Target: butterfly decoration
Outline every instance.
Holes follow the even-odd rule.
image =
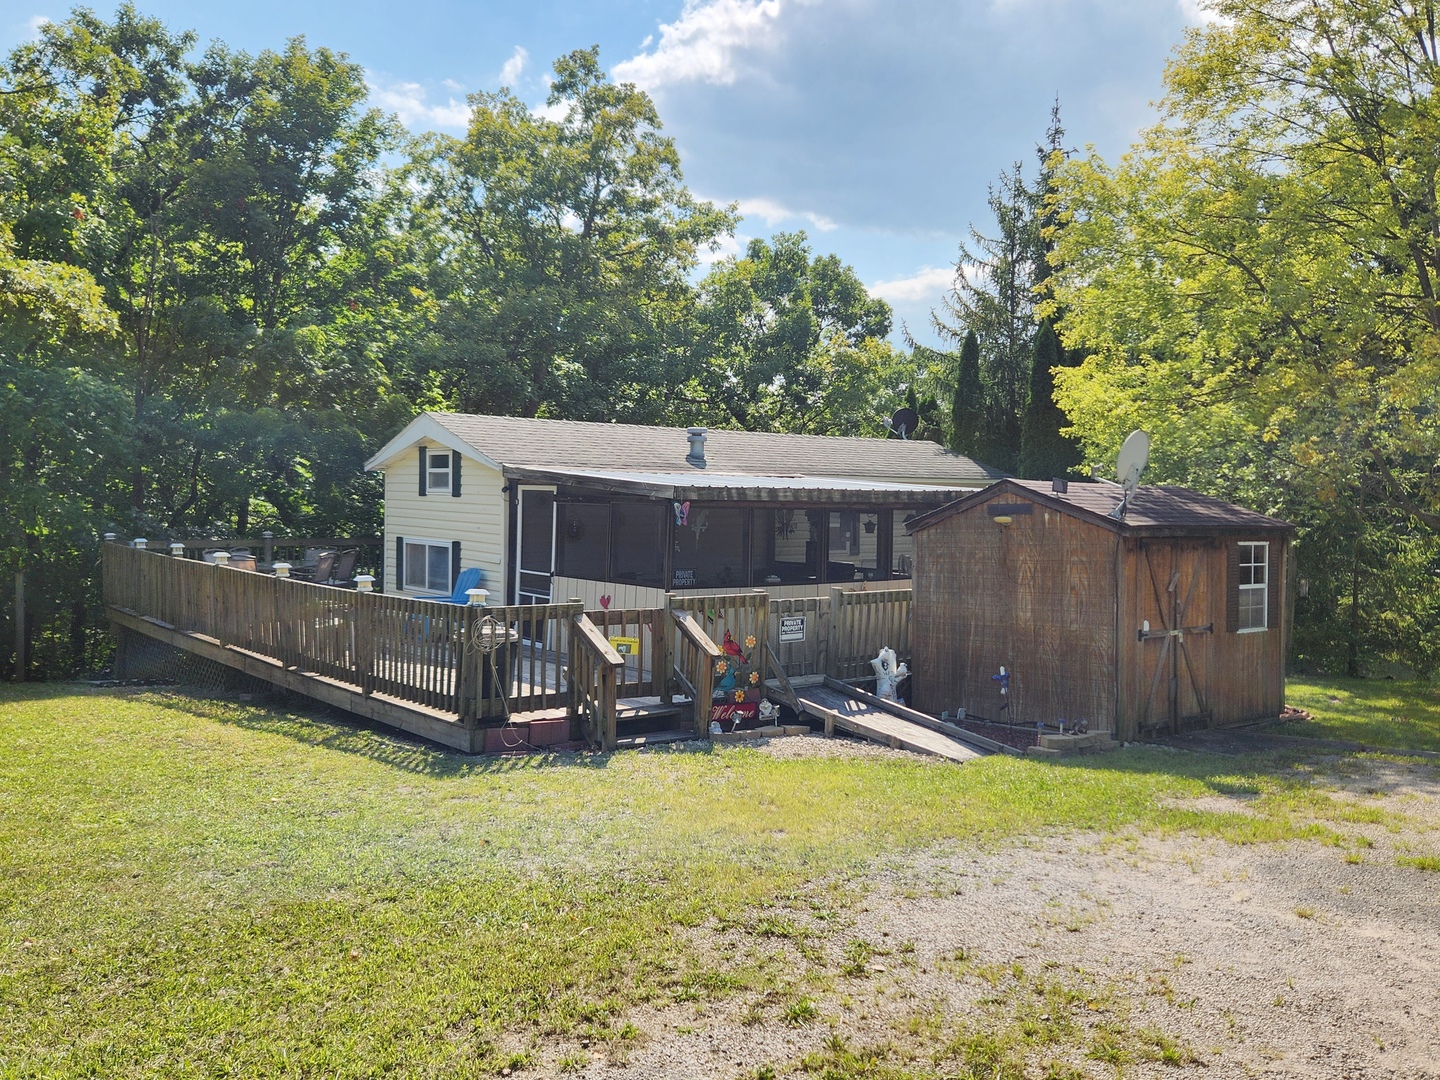
[[[676,525],[683,526],[687,524],[690,510],[690,500],[683,501],[674,501],[675,521]]]

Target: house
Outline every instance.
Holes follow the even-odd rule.
[[[478,567],[495,602],[538,603],[580,597],[588,607],[658,607],[666,592],[725,592],[764,587],[774,596],[818,595],[832,584],[908,578],[913,558],[905,521],[1004,475],[930,442],[659,427],[426,412],[414,419],[365,465],[385,480],[385,589],[412,594],[448,592],[462,568]]]
[[[912,617],[912,705],[933,714],[965,708],[972,715],[1027,724],[1084,721],[1125,741],[1163,730],[1179,731],[1276,717],[1282,710],[1289,598],[1286,585],[1291,526],[1282,521],[1176,486],[1139,486],[1121,513],[1122,488],[1100,483],[1004,480],[911,521],[915,563]]]

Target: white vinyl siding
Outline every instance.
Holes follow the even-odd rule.
[[[1268,570],[1269,542],[1244,542],[1239,545],[1239,632],[1262,630],[1268,628],[1268,599],[1269,587]]]
[[[385,565],[383,585],[386,592],[396,591],[395,562],[397,536],[408,540],[457,541],[461,544],[460,569],[475,567],[483,571],[482,587],[490,591],[492,603],[501,603],[506,593],[505,561],[508,531],[508,496],[501,491],[505,482],[499,471],[466,455],[462,464],[461,496],[419,496],[419,456],[415,446],[395,457],[385,469]],[[426,439],[415,445],[427,445],[427,466],[430,453],[453,453],[450,449]],[[438,590],[406,586],[406,593],[450,592],[448,576],[445,588]]]

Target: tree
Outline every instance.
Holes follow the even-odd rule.
[[[705,361],[703,371],[687,390],[687,399],[701,408],[710,424],[751,430],[848,434],[884,434],[884,424],[913,380],[901,354],[884,340],[891,327],[891,311],[884,301],[870,296],[853,270],[833,255],[812,257],[805,233],[797,232],[749,242],[744,257],[722,260],[700,284],[696,321]]]
[[[1076,476],[1083,457],[1078,441],[1060,432],[1070,424],[1065,414],[1055,403],[1053,370],[1068,365],[1066,353],[1048,320],[1041,320],[1034,340],[1034,355],[1028,400],[1022,419],[1019,475],[1032,479]]]
[[[1079,367],[1057,374],[1057,398],[1093,455],[1109,455],[1129,428],[1143,426],[1157,439],[1150,475],[1192,484],[1291,517],[1302,524],[1299,564],[1311,588],[1296,610],[1301,656],[1359,671],[1368,656],[1389,656],[1431,671],[1440,660],[1440,629],[1425,620],[1440,596],[1440,311],[1435,292],[1440,273],[1437,112],[1436,4],[1427,0],[1381,5],[1335,0],[1219,0],[1211,6],[1222,19],[1190,36],[1170,66],[1161,122],[1114,168],[1094,156],[1068,164],[1057,179],[1067,224],[1058,241],[1055,307],[1065,341],[1093,351]]]
[[[1036,147],[1040,170],[1034,183],[1027,183],[1021,163],[1017,161],[989,187],[987,202],[996,224],[996,235],[987,235],[971,224],[969,243],[961,243],[953,290],[942,302],[942,311],[932,313],[932,324],[941,337],[960,344],[972,332],[978,341],[985,405],[974,454],[987,463],[1014,472],[1020,465],[1022,417],[1029,395],[1036,323],[1036,307],[1050,272],[1048,260],[1059,226],[1052,187],[1055,171],[1065,159],[1058,101],[1053,107],[1045,142]]]
[[[959,355],[951,413],[951,448],[962,454],[974,458],[979,453],[985,408],[984,389],[980,376],[978,339],[972,329],[966,332]]]
[[[676,390],[691,376],[687,312],[694,293],[689,278],[700,248],[714,244],[733,229],[734,213],[695,199],[685,187],[674,142],[660,134],[661,123],[650,98],[632,85],[610,83],[593,47],[557,59],[545,115],[535,114],[508,90],[473,96],[470,129],[464,141],[436,136],[423,147],[410,174],[424,191],[435,243],[429,255],[432,286],[441,303],[434,340],[422,363],[439,368],[443,391],[463,410],[593,419],[648,419],[666,411]]]

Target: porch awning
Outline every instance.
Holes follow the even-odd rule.
[[[505,466],[505,477],[516,482],[583,488],[605,493],[674,500],[759,503],[865,505],[883,506],[926,505],[951,501],[976,488],[809,476],[714,474],[691,471],[675,473]]]

